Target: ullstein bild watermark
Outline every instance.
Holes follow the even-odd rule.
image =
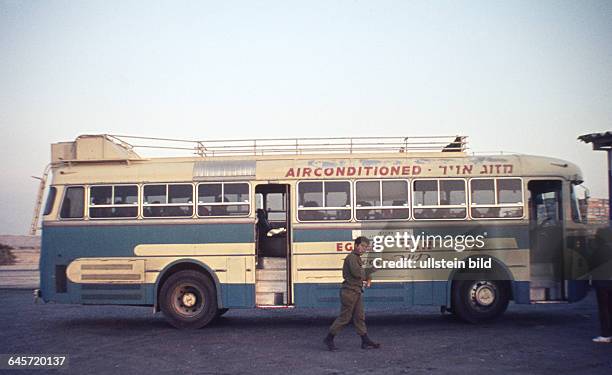
[[[402,269],[440,269],[451,268],[462,269],[466,268],[473,269],[490,269],[492,265],[492,259],[470,258],[466,260],[461,260],[454,258],[450,260],[444,259],[440,259],[428,258],[424,260],[417,260],[406,258],[402,258],[395,260],[384,260],[381,258],[375,258],[372,262],[372,266],[375,268]]]

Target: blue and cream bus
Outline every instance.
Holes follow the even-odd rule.
[[[585,296],[585,231],[573,189],[583,181],[580,170],[570,162],[545,157],[522,155],[468,155],[464,137],[313,139],[196,142],[102,135],[89,135],[52,145],[51,180],[43,215],[39,294],[44,301],[79,304],[145,305],[162,312],[174,327],[201,328],[231,308],[338,307],[342,263],[356,236],[363,235],[383,241],[384,237],[423,236],[434,240],[414,247],[389,245],[377,261],[408,259],[431,262],[438,260],[487,260],[490,267],[475,270],[447,267],[372,269],[372,287],[365,290],[365,307],[437,306],[473,323],[502,315],[511,300],[518,304],[579,300]],[[153,141],[174,142],[172,147],[193,152],[187,157],[143,157],[134,141],[149,145]],[[453,248],[441,243],[450,237]]]

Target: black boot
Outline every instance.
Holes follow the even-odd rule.
[[[328,334],[323,341],[326,345],[329,351],[336,351],[337,349],[337,348],[334,343],[334,335],[330,333],[328,333]]]
[[[362,349],[367,349],[371,348],[376,349],[380,348],[380,343],[373,342],[367,335],[368,334],[365,334],[361,336],[362,341],[361,346]]]

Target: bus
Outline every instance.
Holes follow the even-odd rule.
[[[372,240],[372,250],[366,254],[372,285],[364,291],[365,308],[404,308],[416,305],[436,306],[472,323],[496,318],[505,312],[510,300],[517,304],[575,302],[587,294],[586,233],[575,192],[582,179],[580,169],[570,162],[546,157],[504,153],[481,155],[467,152],[467,137],[379,137],[193,141],[102,134],[78,136],[74,141],[52,144],[51,177],[42,219],[39,296],[46,302],[101,305],[143,305],[162,312],[170,324],[178,328],[201,328],[231,309],[258,308],[337,308],[342,277],[342,263],[357,236],[365,235]],[[174,150],[189,152],[189,156],[142,156],[156,146],[161,154]]]

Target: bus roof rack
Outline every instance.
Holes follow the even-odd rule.
[[[380,153],[441,152],[464,152],[468,149],[467,144],[467,136],[456,135],[448,136],[420,136],[398,137],[358,137],[342,138],[338,137],[318,138],[245,139],[221,140],[191,140],[124,135],[114,135],[106,134],[102,136],[131,151],[138,148],[163,150],[188,151],[193,154],[203,157],[250,155],[283,155],[361,153]]]

